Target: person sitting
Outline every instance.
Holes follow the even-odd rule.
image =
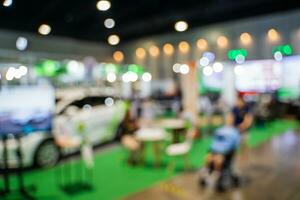
[[[226,169],[230,170],[232,161],[234,156],[235,152],[239,146],[240,140],[240,134],[237,128],[234,127],[234,119],[231,114],[227,114],[225,118],[225,125],[217,129],[214,134],[212,143],[209,152],[206,157],[205,161],[205,165],[201,172],[202,176],[200,180],[201,185],[205,186],[209,183],[213,187],[216,182],[219,186],[221,184],[220,180],[224,173]]]
[[[126,112],[124,119],[121,125],[122,134],[121,138],[121,142],[124,147],[129,151],[129,157],[127,161],[130,164],[134,165],[138,163],[140,148],[141,150],[141,144],[134,136],[135,131],[138,130],[138,126],[136,120],[131,117],[130,109],[129,108]]]

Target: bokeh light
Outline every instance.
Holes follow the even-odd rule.
[[[235,75],[239,76],[244,74],[244,70],[245,71],[243,67],[241,65],[237,65],[236,67],[235,65],[234,71]]]
[[[215,62],[212,67],[214,72],[218,73],[223,71],[224,66],[223,65],[223,64],[219,62]]]
[[[227,38],[228,37],[223,36],[219,36],[221,37],[218,37],[217,41],[217,45],[221,48],[226,48],[228,46],[229,42]]]
[[[180,73],[183,74],[188,74],[190,70],[188,65],[186,64],[182,64],[180,67]]]
[[[10,81],[14,79],[15,75],[15,73],[16,69],[13,67],[9,67],[9,68],[6,73],[6,80]]]
[[[120,39],[118,35],[110,35],[108,38],[108,43],[111,45],[115,45],[119,44],[120,40]]]
[[[4,0],[3,2],[3,6],[6,7],[10,7],[12,5],[13,1],[14,0]]]
[[[135,54],[136,52],[136,57],[140,59],[141,59],[145,58],[146,54],[146,51],[142,48],[137,48]]]
[[[250,45],[252,42],[252,38],[250,34],[246,32],[242,33],[240,36],[240,40],[243,45]]]
[[[174,52],[174,47],[170,44],[168,43],[163,46],[163,50],[166,55],[172,55]]]
[[[98,10],[102,11],[106,11],[110,9],[111,5],[110,1],[106,0],[101,0],[97,2],[96,6]]]
[[[21,76],[25,76],[28,72],[28,68],[25,66],[21,65],[18,69],[18,71],[19,71]]]
[[[111,72],[110,71],[107,75],[107,77],[106,77],[108,82],[112,83],[116,81],[117,77],[115,73]]]
[[[235,59],[236,63],[241,64],[243,64],[244,63],[246,58],[245,57],[244,55],[240,54],[238,54]]]
[[[178,21],[177,23],[176,21],[174,28],[175,26],[175,30],[179,32],[183,32],[187,30],[188,28],[188,23],[184,21]]]
[[[104,102],[106,106],[110,107],[114,105],[114,99],[110,97],[107,97]]]
[[[204,57],[208,58],[209,62],[213,62],[215,59],[216,55],[212,52],[206,51],[208,52],[204,52],[203,54],[203,58]]]
[[[190,47],[189,43],[185,42],[187,41],[183,41],[179,43],[178,47],[180,52],[183,53],[188,53],[190,49]]]
[[[119,63],[123,61],[124,59],[124,54],[120,51],[116,51],[115,53],[114,51],[113,57],[115,61]]]
[[[159,48],[156,46],[154,45],[149,48],[149,52],[152,57],[156,57],[159,56],[160,52]]]
[[[202,51],[207,49],[208,48],[208,44],[206,40],[204,39],[199,39],[197,42],[197,47],[200,51],[201,49]]]
[[[114,27],[115,25],[115,21],[111,18],[109,18],[104,21],[104,25],[105,27],[110,29]]]
[[[23,37],[18,37],[16,41],[16,48],[21,51],[27,50],[26,49],[28,45],[28,41],[27,38]]]
[[[142,80],[146,82],[148,82],[152,80],[152,76],[149,72],[145,72],[142,76]]]
[[[175,73],[179,73],[180,72],[180,68],[181,64],[177,63],[175,63],[172,68]]]
[[[40,26],[38,30],[38,32],[42,35],[46,35],[50,34],[51,30],[51,27],[47,24],[44,24],[40,25]]]
[[[276,51],[274,54],[274,59],[277,61],[282,61],[283,60],[283,56],[281,52],[280,51]]]
[[[211,76],[213,73],[213,68],[210,66],[205,66],[203,69],[203,75],[206,76]]]
[[[200,60],[200,64],[201,66],[205,66],[209,65],[209,61],[210,62],[208,58],[206,57],[202,57]]]
[[[267,34],[268,36],[269,41],[271,42],[275,42],[279,41],[280,37],[279,33],[276,31],[278,30],[276,30],[272,28],[272,29],[269,30]]]

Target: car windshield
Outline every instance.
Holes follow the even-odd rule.
[[[99,97],[95,96],[90,96],[92,97],[86,97],[82,99],[78,100],[76,100],[66,106],[59,114],[61,114],[65,112],[70,106],[74,106],[78,108],[79,109],[81,109],[85,107],[86,106],[90,106],[92,107],[102,105],[104,104],[105,100],[108,97],[102,97],[104,96]]]

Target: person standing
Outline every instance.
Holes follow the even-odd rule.
[[[232,109],[232,113],[234,120],[234,126],[239,129],[242,134],[246,133],[247,131],[251,126],[253,122],[253,116],[251,108],[244,100],[242,95],[239,95],[236,102],[235,106]]]
[[[247,160],[250,156],[250,152],[247,146],[247,137],[248,139],[247,133],[253,122],[253,116],[251,108],[245,101],[242,95],[238,95],[235,106],[233,107],[231,112],[234,120],[234,125],[239,131],[241,135],[241,146],[240,144],[241,150],[241,154],[245,156],[241,157],[243,160]]]

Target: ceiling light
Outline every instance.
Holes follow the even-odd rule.
[[[115,61],[119,63],[123,61],[124,59],[124,54],[120,51],[116,51],[115,53],[114,51],[113,57]]]
[[[108,38],[108,43],[111,45],[115,45],[119,44],[120,40],[120,39],[118,35],[110,35]]]
[[[184,21],[179,21],[175,23],[175,30],[179,32],[182,32],[187,30],[188,28],[188,23]]]
[[[141,59],[145,58],[146,54],[146,51],[142,48],[137,48],[136,50],[136,54],[137,58]]]
[[[183,42],[180,42],[178,47],[179,47],[180,52],[184,53],[188,53],[190,49],[190,45],[185,41],[181,41]]]
[[[227,47],[229,42],[228,43],[228,39],[224,36],[220,36],[219,38],[218,36],[217,43],[220,48],[226,48]]]
[[[28,40],[24,37],[18,37],[16,41],[16,48],[21,51],[22,51],[26,49],[28,45]]]
[[[252,38],[250,34],[246,32],[244,34],[243,32],[240,36],[240,40],[243,45],[250,45],[252,42]]]
[[[105,27],[110,29],[114,27],[115,25],[115,21],[113,19],[109,18],[104,21],[104,25]]]
[[[274,29],[270,29],[267,34],[269,39],[271,42],[275,42],[279,40],[280,38],[280,36],[278,32]]]
[[[3,5],[3,6],[8,7],[12,5],[13,1],[11,0],[4,0]]]
[[[172,55],[174,52],[174,47],[170,44],[168,43],[163,46],[163,50],[166,55]]]
[[[158,47],[156,46],[152,46],[149,48],[149,52],[152,57],[157,57],[159,55],[160,51]]]
[[[39,27],[38,32],[43,35],[48,35],[51,31],[51,27],[50,26],[46,24],[43,24]]]
[[[204,39],[199,39],[197,42],[197,46],[199,50],[206,50],[208,46],[207,41]]]
[[[109,1],[105,0],[101,0],[99,1],[98,1],[97,5],[96,5],[98,10],[103,11],[107,11],[109,8],[110,10],[111,4]]]

